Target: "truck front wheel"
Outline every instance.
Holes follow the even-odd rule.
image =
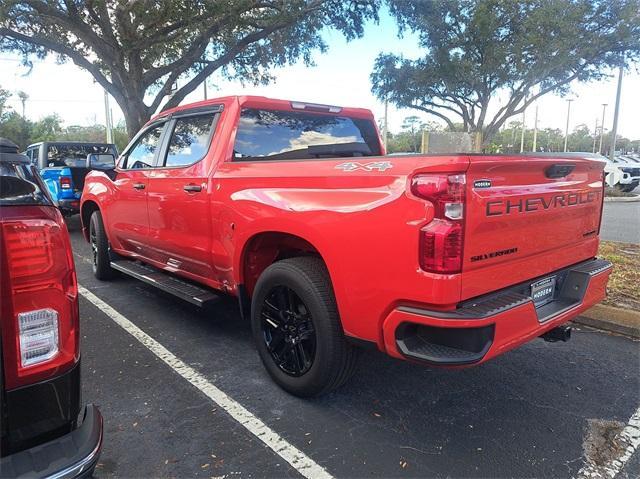
[[[288,392],[301,397],[309,397],[321,395],[339,387],[350,377],[355,369],[358,352],[355,347],[347,342],[342,329],[328,272],[323,262],[316,257],[297,257],[276,262],[267,268],[259,278],[252,299],[251,317],[253,334],[259,354],[267,370],[276,383]]]
[[[100,211],[97,210],[91,215],[89,227],[89,236],[92,253],[92,268],[95,277],[100,280],[107,280],[113,278],[116,272],[110,265],[109,245]]]

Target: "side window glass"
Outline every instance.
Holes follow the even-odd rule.
[[[141,169],[153,167],[153,162],[156,151],[159,146],[162,131],[164,124],[153,127],[140,136],[134,146],[130,149],[125,159],[123,168],[128,169]]]
[[[40,167],[39,160],[39,155],[40,147],[36,147],[34,148],[33,148],[31,156],[33,165],[38,168]]]
[[[210,143],[214,113],[204,115],[177,119],[168,146],[164,166],[169,167],[177,167],[190,165],[195,163],[202,159],[207,153]]]

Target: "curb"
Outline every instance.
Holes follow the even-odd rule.
[[[640,339],[640,312],[606,305],[598,304],[587,310],[573,320],[573,322],[600,329]]]
[[[637,196],[629,197],[609,197],[605,196],[604,201],[607,202],[636,202],[640,201],[640,195],[635,195]]]

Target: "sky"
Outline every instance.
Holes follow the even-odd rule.
[[[329,31],[324,35],[330,49],[324,54],[315,54],[315,67],[308,67],[301,63],[273,70],[277,80],[266,86],[242,85],[238,82],[227,81],[214,74],[208,80],[209,97],[239,94],[254,94],[277,98],[345,106],[370,108],[378,119],[384,115],[384,105],[372,95],[369,75],[379,52],[391,52],[415,59],[421,55],[415,36],[406,33],[400,40],[394,20],[384,13],[379,24],[368,23],[362,38],[347,42],[339,32]],[[62,117],[65,126],[105,123],[103,90],[89,74],[71,63],[57,64],[55,57],[49,56],[43,61],[35,61],[31,71],[21,66],[18,56],[2,53],[0,57],[0,86],[13,92],[21,90],[29,95],[26,106],[26,116],[34,121],[54,112]],[[609,130],[612,126],[617,80],[613,71],[611,78],[605,81],[574,85],[572,93],[564,98],[552,95],[543,96],[538,102],[538,127],[564,129],[567,115],[567,98],[571,98],[570,130],[584,122],[592,131],[597,117],[601,122],[603,102],[608,104],[605,114],[605,128]],[[618,133],[631,139],[640,139],[640,73],[638,68],[624,76],[623,81]],[[405,116],[416,115],[428,121],[438,120],[409,109],[399,110],[390,105],[388,121],[391,133],[399,131]],[[183,103],[204,99],[204,90],[202,86],[188,96]],[[533,127],[535,109],[530,106],[525,115],[526,127]],[[116,124],[123,118],[116,102],[111,98],[111,107]],[[9,101],[10,105],[20,112],[22,107],[17,96],[13,95]]]

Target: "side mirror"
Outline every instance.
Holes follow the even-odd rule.
[[[102,170],[111,170],[115,168],[115,156],[109,153],[103,154],[98,154],[92,153],[87,155],[86,164],[87,169]]]

